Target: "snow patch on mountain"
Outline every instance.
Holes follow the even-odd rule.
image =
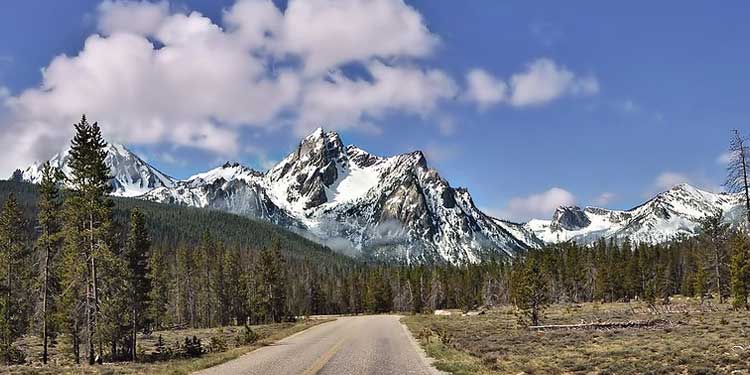
[[[156,188],[170,188],[175,186],[176,180],[153,167],[122,145],[118,144],[108,144],[106,151],[105,164],[110,167],[112,179],[112,194],[117,196],[130,197],[140,196]],[[35,183],[41,183],[43,162],[37,162],[22,170],[18,170],[13,174],[13,178]],[[63,152],[55,155],[49,160],[50,165],[61,170],[67,179],[72,179],[73,175],[69,165],[70,155],[70,148]]]
[[[679,184],[642,204],[629,210],[612,210],[596,207],[586,207],[566,206],[560,207],[555,211],[552,220],[531,220],[524,226],[546,243],[554,243],[572,241],[583,244],[590,244],[600,239],[620,241],[629,240],[636,243],[660,243],[676,239],[682,236],[697,235],[701,220],[707,216],[720,211],[725,214],[725,221],[736,222],[742,216],[737,213],[743,210],[740,197],[736,195],[708,192],[686,184]]]

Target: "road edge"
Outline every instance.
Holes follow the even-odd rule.
[[[402,320],[405,316],[398,316],[399,323],[407,336],[410,342],[426,367],[430,370],[432,375],[450,375],[450,373],[442,371],[437,369],[434,364],[437,360],[427,355],[427,353],[420,343],[416,339],[413,335],[411,331],[408,327]]]

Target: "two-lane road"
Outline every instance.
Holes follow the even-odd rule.
[[[376,374],[380,375],[403,374],[432,375],[441,373],[428,365],[413,339],[399,321],[399,316],[379,315],[375,316],[341,317],[332,322],[325,323],[284,339],[273,345],[261,348],[232,361],[195,373],[201,375],[235,374],[239,375],[267,375],[278,374],[282,375],[345,374]]]

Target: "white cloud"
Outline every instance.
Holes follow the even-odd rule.
[[[90,35],[77,55],[56,56],[44,70],[41,84],[11,97],[5,91],[2,111],[9,114],[2,124],[4,133],[14,135],[0,140],[0,146],[13,152],[0,159],[0,174],[9,174],[12,169],[49,156],[63,147],[71,135],[72,125],[84,113],[101,124],[106,137],[114,141],[133,144],[160,144],[198,148],[226,157],[244,152],[240,145],[243,126],[276,127],[281,123],[293,124],[297,133],[322,124],[329,128],[358,127],[372,132],[378,129],[372,122],[394,111],[428,117],[440,101],[454,97],[458,89],[453,80],[440,70],[419,67],[413,59],[429,55],[439,40],[427,29],[420,14],[401,0],[291,0],[284,12],[269,0],[240,0],[222,14],[223,27],[197,12],[171,14],[168,2],[107,0],[98,7],[97,18],[100,35]],[[339,66],[351,62],[361,63],[373,79],[355,80],[336,70]],[[301,67],[293,63],[276,65],[274,61],[287,56],[301,62]]]
[[[565,205],[573,205],[577,202],[575,196],[567,190],[558,187],[554,187],[546,191],[524,197],[516,197],[509,200],[506,206],[498,215],[499,217],[517,221],[526,221],[533,218],[549,218],[557,207]]]
[[[525,72],[513,75],[510,80],[511,92],[510,103],[515,106],[526,106],[543,104],[567,94],[576,95],[589,95],[598,93],[599,87],[597,79],[592,76],[579,77],[562,66],[558,66],[554,61],[546,58],[541,58],[529,64]]]
[[[594,200],[594,204],[598,205],[599,206],[605,206],[611,202],[616,196],[616,194],[611,192],[603,192]]]
[[[43,70],[41,83],[16,95],[0,92],[0,131],[11,136],[0,138],[0,176],[7,175],[14,169],[57,153],[70,139],[73,124],[84,113],[100,123],[108,140],[135,145],[161,145],[202,149],[223,158],[246,152],[245,127],[274,128],[291,126],[297,135],[322,125],[330,129],[356,128],[373,134],[380,131],[377,123],[392,114],[405,114],[435,120],[440,133],[450,134],[456,126],[440,109],[442,103],[466,96],[483,108],[502,101],[514,105],[537,104],[565,94],[595,93],[599,85],[593,77],[580,78],[546,58],[531,64],[528,72],[513,76],[510,93],[505,94],[505,83],[478,69],[468,73],[468,93],[463,96],[454,80],[444,71],[426,66],[425,61],[439,43],[439,38],[427,28],[421,14],[402,0],[290,0],[285,10],[278,7],[270,0],[240,0],[223,12],[221,22],[215,22],[198,12],[178,12],[166,2],[106,0],[96,9],[99,34],[89,36],[78,54],[56,56]],[[353,63],[363,69],[365,79],[345,75],[341,66]]]
[[[308,73],[318,73],[351,61],[362,61],[376,56],[385,57],[422,57],[430,54],[438,42],[438,38],[427,29],[420,14],[413,8],[405,4],[403,0],[347,0],[343,1],[321,0],[298,0],[290,2],[285,14],[281,31],[282,51],[303,56],[305,60],[305,68]]]
[[[374,61],[365,65],[372,76],[372,81],[350,79],[339,71],[333,72],[327,76],[309,84],[304,91],[298,129],[304,133],[323,124],[337,128],[351,127],[367,123],[367,119],[379,118],[392,111],[397,111],[425,116],[434,110],[440,100],[450,98],[456,95],[457,89],[451,78],[441,71],[432,69],[425,70],[412,66],[390,66]]]
[[[467,86],[467,90],[465,94],[465,98],[470,101],[476,102],[480,109],[484,109],[500,102],[506,99],[507,84],[501,80],[497,79],[482,69],[473,69],[466,75]]]
[[[677,185],[685,183],[702,189],[714,192],[719,192],[723,191],[722,187],[718,185],[711,179],[699,174],[688,174],[680,172],[670,171],[666,171],[659,174],[654,180],[649,188],[644,194],[644,198],[650,198],[659,193],[670,189]]]
[[[110,35],[116,32],[129,32],[144,35],[148,35],[152,34],[156,31],[163,20],[168,16],[169,10],[169,4],[165,1],[161,1],[153,3],[145,1],[139,2],[116,0],[105,0],[98,7],[98,29],[105,35]]]
[[[664,172],[657,176],[653,184],[654,188],[662,191],[667,190],[671,188],[676,185],[683,183],[691,183],[691,179],[686,175],[681,173],[668,171]]]
[[[575,96],[593,95],[599,92],[599,82],[594,76],[578,76],[564,67],[547,58],[540,58],[527,65],[526,71],[512,75],[508,83],[491,75],[482,69],[473,69],[466,76],[467,86],[463,98],[477,104],[480,109],[485,109],[495,104],[504,103],[517,107],[524,107],[544,104],[568,95]]]

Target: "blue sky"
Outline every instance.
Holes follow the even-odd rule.
[[[257,1],[175,1],[169,2],[29,1],[0,3],[0,112],[2,174],[63,147],[74,112],[92,112],[113,139],[129,145],[162,170],[182,179],[231,158],[261,169],[282,158],[315,123],[340,132],[344,141],[384,156],[420,149],[453,185],[468,186],[477,204],[490,212],[517,220],[549,215],[558,203],[599,204],[614,208],[629,208],[672,183],[687,182],[717,190],[725,172],[719,156],[725,151],[730,129],[748,130],[750,112],[748,108],[750,7],[745,1],[723,2],[720,8],[709,2],[577,2],[575,8],[562,2],[486,1],[415,1],[383,0],[367,10],[362,0],[310,0],[305,4]],[[179,52],[174,62],[166,59],[169,48]],[[310,20],[348,20],[344,22],[314,22]]]

